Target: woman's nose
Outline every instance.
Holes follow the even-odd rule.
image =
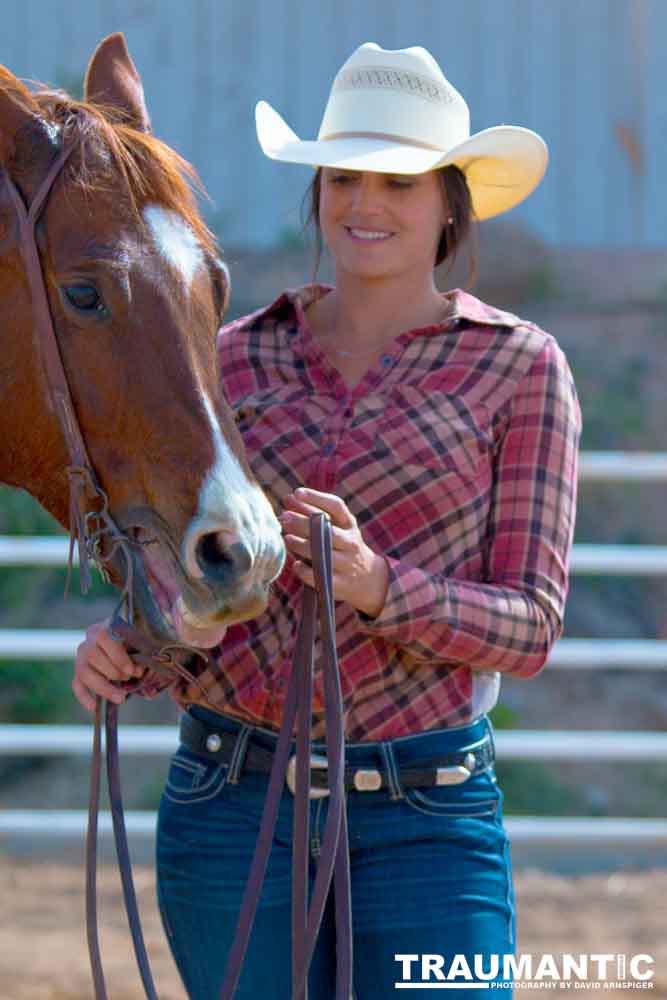
[[[360,183],[354,186],[353,193],[353,203],[356,208],[362,206],[367,209],[375,206],[378,202],[378,190],[376,185],[371,181],[363,179]]]

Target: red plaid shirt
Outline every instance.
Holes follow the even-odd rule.
[[[338,653],[347,741],[389,739],[433,728],[464,725],[496,705],[502,673],[528,678],[540,672],[562,630],[576,508],[578,449],[583,421],[572,373],[556,338],[536,325],[488,305],[460,288],[448,292],[454,311],[442,324],[402,332],[351,392],[316,342],[303,314],[314,293],[309,286],[282,294],[272,305],[222,327],[217,343],[225,396],[235,412],[252,470],[279,514],[284,496],[300,485],[339,495],[350,508],[368,545],[388,560],[389,582],[385,604],[375,619],[338,600],[335,605]],[[220,711],[275,731],[280,729],[299,621],[303,585],[293,570],[294,556],[288,554],[286,565],[271,589],[268,607],[259,618],[229,628],[212,665],[198,679]],[[317,636],[311,739],[324,738],[323,684]],[[170,686],[171,695],[182,706],[199,701],[196,689],[180,681]]]

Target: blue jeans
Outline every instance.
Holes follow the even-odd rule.
[[[354,1000],[387,1000],[398,993],[395,982],[438,982],[446,978],[455,955],[464,956],[475,978],[474,955],[481,955],[488,979],[492,969],[491,955],[499,955],[498,983],[502,981],[503,955],[515,954],[515,901],[509,843],[502,819],[502,796],[493,765],[460,784],[418,788],[401,786],[375,791],[348,790],[346,800],[349,839],[353,936]],[[238,783],[227,782],[229,765],[212,762],[180,746],[172,760],[159,811],[157,842],[157,886],[159,907],[171,951],[191,1000],[218,1000],[229,948],[232,943],[262,815],[270,775],[243,770]],[[291,993],[291,849],[294,799],[285,785],[263,889],[236,994],[239,999],[289,1000]],[[346,743],[346,764],[382,768],[387,755],[399,764],[437,759],[439,755],[467,748],[494,730],[486,714],[468,726],[432,730],[386,742]],[[335,984],[335,929],[332,885],[309,972],[309,1000],[333,1000]],[[273,750],[278,739],[269,731],[193,706],[190,714],[235,733],[251,728],[250,742]],[[310,890],[311,894],[328,806],[328,798],[310,799]],[[489,997],[489,989],[448,989],[447,997]],[[443,956],[440,974],[424,956]],[[419,955],[413,963],[396,959],[395,955]],[[312,743],[313,752],[324,753],[324,744]],[[504,987],[501,994],[512,996],[511,986]]]

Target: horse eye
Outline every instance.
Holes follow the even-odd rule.
[[[103,312],[105,308],[97,290],[93,285],[83,284],[77,284],[75,285],[65,286],[63,290],[67,300],[73,307],[82,312]]]

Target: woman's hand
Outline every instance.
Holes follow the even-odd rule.
[[[283,499],[285,510],[280,516],[286,548],[299,559],[294,566],[295,571],[304,582],[314,587],[314,573],[305,562],[311,560],[309,536],[309,515],[322,510],[329,515],[332,527],[332,561],[334,600],[345,600],[354,607],[372,617],[376,617],[384,605],[388,583],[388,568],[385,559],[373,551],[364,541],[355,518],[343,500],[335,495],[301,487]]]
[[[127,694],[116,682],[140,677],[144,672],[144,668],[134,664],[127,653],[122,642],[112,638],[108,630],[110,618],[95,624],[88,627],[85,640],[78,645],[76,653],[74,677],[71,685],[74,695],[82,706],[89,711],[94,711],[96,706],[96,694],[119,705],[126,700]]]

